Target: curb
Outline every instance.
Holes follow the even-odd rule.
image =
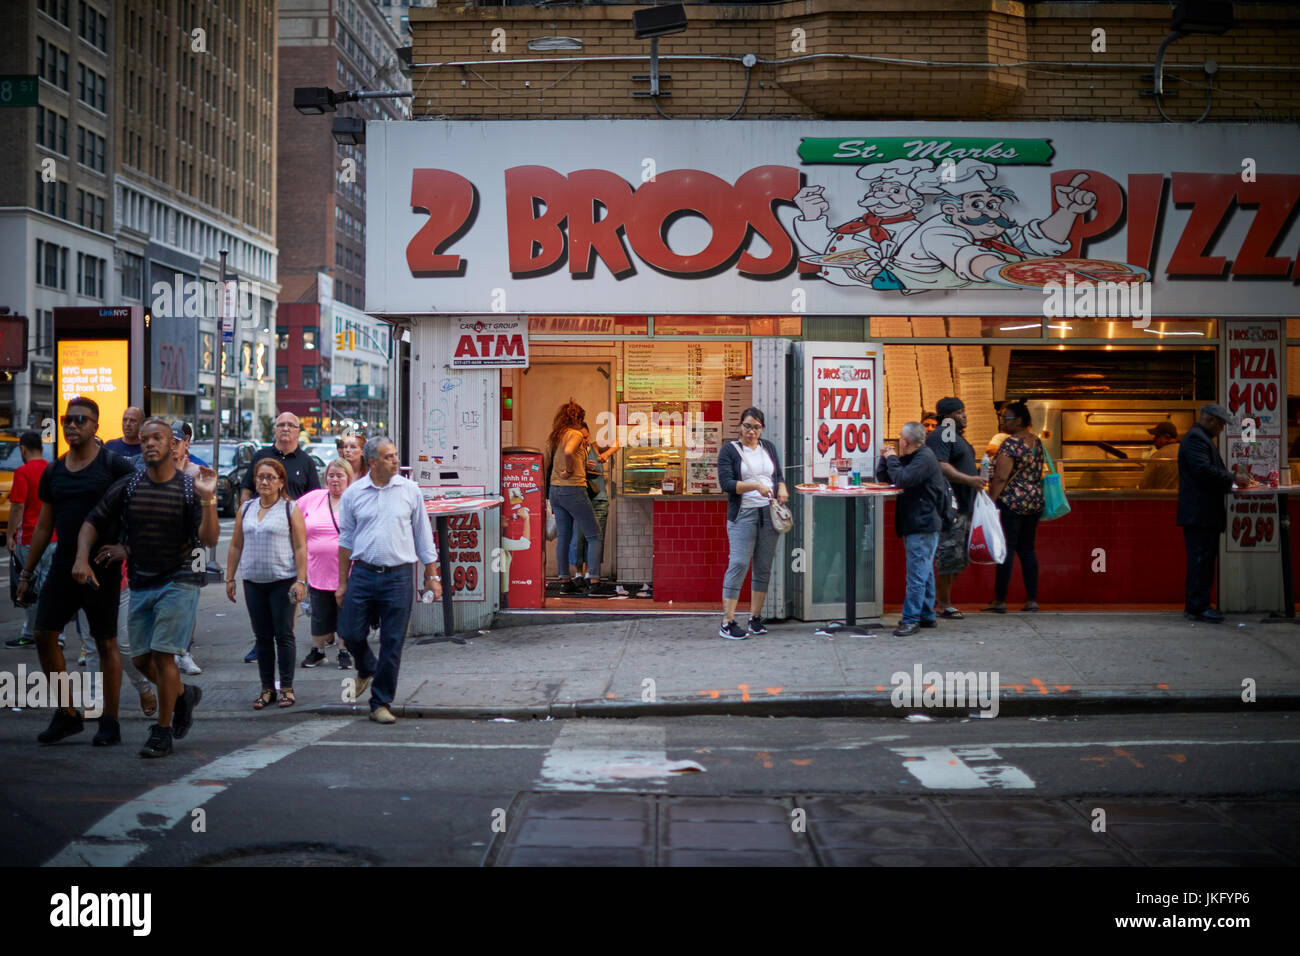
[[[889,694],[795,694],[776,699],[744,700],[738,697],[699,700],[683,698],[652,701],[583,700],[532,705],[496,706],[489,704],[462,706],[408,704],[391,707],[396,716],[417,719],[477,719],[501,717],[519,720],[718,716],[771,717],[867,717],[900,719],[916,714],[939,718],[980,716],[969,707],[945,708],[895,707]],[[1087,695],[1055,695],[1050,698],[999,699],[999,716],[1094,716],[1131,713],[1211,713],[1277,711],[1300,711],[1300,690],[1274,695],[1253,703],[1242,702],[1240,695],[1218,692],[1170,693],[1098,692]],[[308,709],[310,713],[335,716],[365,716],[368,709],[359,705],[330,704]]]

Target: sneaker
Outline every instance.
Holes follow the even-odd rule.
[[[74,716],[68,715],[63,709],[57,709],[47,729],[38,735],[38,742],[45,744],[52,744],[84,730],[84,719],[79,715]]]
[[[354,665],[352,656],[346,649],[340,649],[338,653],[338,665],[340,669],[349,670],[353,669]]]
[[[301,666],[305,668],[312,668],[317,666],[321,663],[326,660],[326,654],[321,650],[313,647],[303,661]]]
[[[392,713],[388,707],[381,705],[370,712],[370,720],[383,724],[394,724],[397,718]]]
[[[203,672],[193,659],[190,651],[180,655],[176,655],[176,662],[181,672],[187,675],[197,675]]]
[[[113,745],[121,743],[120,723],[114,718],[106,715],[99,718],[99,728],[92,740],[92,745],[97,747]]]
[[[194,685],[186,685],[181,696],[176,700],[171,731],[176,740],[184,738],[191,728],[193,720],[193,710],[199,703],[202,697],[202,689]]]
[[[244,657],[244,663],[255,663],[258,657],[257,648],[255,644],[250,651]]]
[[[645,583],[634,597],[644,599],[653,599],[653,592],[651,584]]]
[[[35,642],[33,638],[24,636],[19,637],[5,642],[5,648],[18,648],[31,647],[35,646]]]
[[[613,584],[606,581],[599,581],[590,584],[588,595],[592,597],[611,597],[615,596],[617,592]]]
[[[742,640],[748,638],[748,632],[738,624],[735,620],[730,620],[722,623],[719,629],[719,636],[731,640]]]
[[[585,578],[574,578],[562,583],[560,589],[561,593],[570,595],[585,594],[587,590],[587,583]]]
[[[139,752],[140,756],[146,758],[158,758],[166,756],[173,752],[173,729],[155,724],[150,727],[149,736],[144,746]]]
[[[618,584],[615,588],[615,594],[619,597],[630,597],[630,594],[622,584]]]
[[[929,620],[922,620],[918,623],[921,628],[938,628],[938,623],[937,619],[931,619]]]
[[[748,622],[748,633],[752,635],[760,635],[768,633],[767,629],[762,618],[751,615]]]

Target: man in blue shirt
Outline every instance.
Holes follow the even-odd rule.
[[[436,565],[437,553],[429,518],[418,485],[400,475],[397,448],[388,436],[375,436],[367,441],[363,452],[370,465],[369,473],[348,487],[339,501],[339,586],[335,597],[341,609],[338,625],[340,634],[355,660],[358,675],[352,679],[351,698],[356,701],[371,684],[370,719],[385,725],[397,721],[390,709],[396,692],[402,647],[414,600],[411,571],[417,559],[423,564],[423,590],[432,590],[435,597],[441,597],[442,587]],[[377,661],[366,639],[368,621],[377,613],[380,620],[380,649]]]

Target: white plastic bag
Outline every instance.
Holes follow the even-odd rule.
[[[1006,543],[997,508],[987,493],[981,490],[977,492],[974,504],[968,548],[971,562],[975,564],[1000,564],[1006,559]]]
[[[549,500],[546,504],[546,518],[545,535],[547,541],[555,541],[558,535],[558,530],[556,521]]]

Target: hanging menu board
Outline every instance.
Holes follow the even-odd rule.
[[[726,343],[649,341],[624,343],[623,384],[623,399],[628,402],[649,401],[695,401],[722,402],[725,378],[749,375],[749,342]]]

